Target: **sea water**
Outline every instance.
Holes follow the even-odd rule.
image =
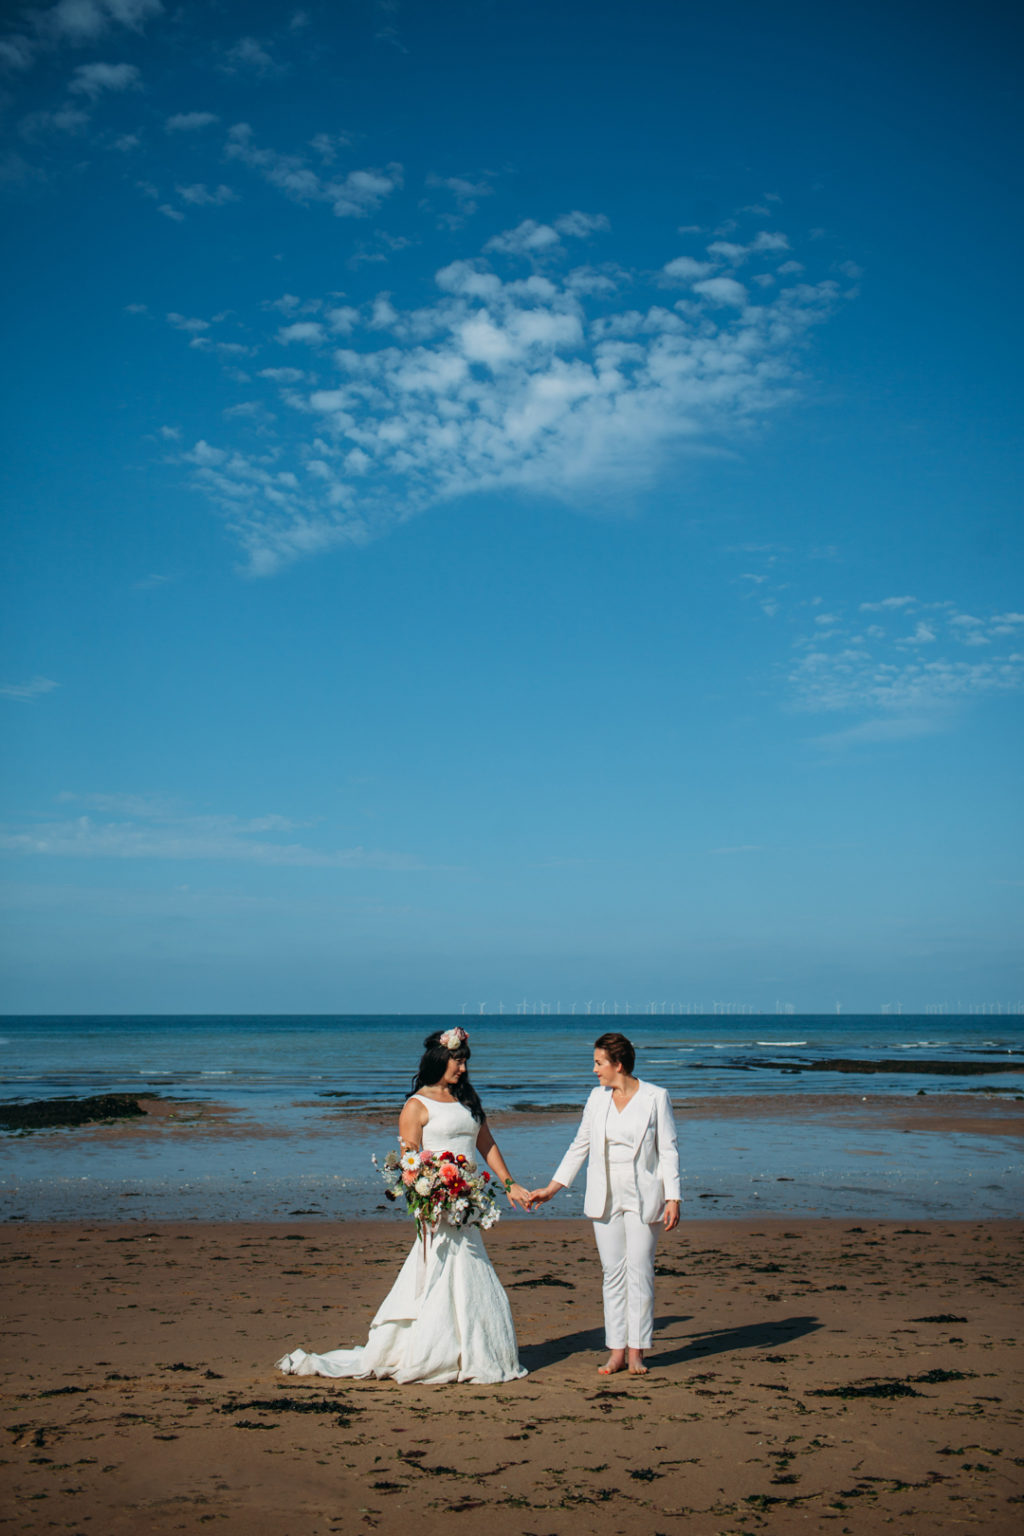
[[[1012,1077],[958,1074],[956,1064],[994,1069],[1017,1062],[1024,1073],[1024,1016],[869,1017],[865,1016],[560,1016],[145,1016],[0,1018],[0,1097],[9,1100],[119,1092],[160,1092],[269,1110],[298,1096],[341,1095],[354,1102],[393,1106],[404,1101],[428,1032],[460,1025],[470,1033],[472,1079],[489,1109],[527,1103],[543,1106],[577,1102],[590,1082],[592,1041],[605,1030],[622,1030],[637,1046],[637,1074],[666,1087],[674,1097],[744,1094],[907,1093],[1012,1084]],[[947,1063],[949,1075],[886,1072],[885,1062],[906,1066],[916,1060]],[[828,1065],[843,1058],[871,1062],[876,1070],[863,1074],[840,1073]]]
[[[379,1215],[384,1206],[369,1156],[394,1144],[391,1119],[408,1092],[424,1038],[432,1030],[458,1024],[470,1031],[472,1076],[510,1166],[525,1184],[545,1183],[572,1134],[573,1124],[550,1110],[581,1105],[592,1084],[591,1043],[605,1028],[625,1031],[638,1047],[637,1073],[698,1105],[679,1123],[685,1209],[689,1215],[1014,1216],[1023,1205],[1020,1152],[1010,1137],[917,1132],[848,1117],[842,1100],[987,1091],[1024,1092],[1024,1020],[1018,1016],[923,1017],[576,1015],[537,1016],[10,1017],[0,1020],[0,1097],[8,1102],[128,1091],[229,1108],[222,1131],[170,1126],[101,1137],[82,1129],[0,1137],[0,1219],[279,1218]],[[544,1215],[579,1215],[583,1180],[544,1209]],[[821,1114],[822,1096],[835,1095],[836,1115]],[[871,1070],[839,1071],[843,1060],[870,1064]],[[751,1112],[754,1099],[769,1100],[770,1114]]]

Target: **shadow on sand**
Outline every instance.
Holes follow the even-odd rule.
[[[824,1326],[812,1315],[798,1315],[773,1321],[765,1321],[734,1328],[698,1332],[683,1336],[688,1342],[666,1349],[657,1345],[647,1355],[648,1363],[656,1368],[703,1361],[712,1356],[744,1350],[784,1346]],[[564,1335],[541,1344],[520,1347],[521,1364],[531,1373],[579,1353],[600,1352],[605,1349],[603,1328],[598,1327]],[[691,1321],[690,1316],[661,1316],[655,1320],[656,1336],[673,1325]]]

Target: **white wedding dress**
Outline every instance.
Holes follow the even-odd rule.
[[[443,1222],[425,1244],[418,1236],[394,1285],[371,1323],[368,1341],[363,1348],[338,1349],[319,1356],[297,1348],[276,1363],[278,1369],[288,1374],[334,1377],[389,1377],[400,1383],[503,1382],[527,1375],[519,1363],[515,1333],[508,1301],[486,1251],[479,1226],[452,1227]],[[457,1103],[441,1103],[416,1095],[429,1110],[422,1141],[425,1149],[438,1152],[448,1150],[475,1160],[479,1126],[466,1107]]]

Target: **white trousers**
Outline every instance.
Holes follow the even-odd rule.
[[[649,1349],[652,1345],[654,1301],[654,1259],[659,1233],[658,1224],[646,1224],[639,1218],[633,1166],[609,1163],[609,1199],[605,1217],[594,1222],[595,1237],[603,1270],[603,1291],[606,1344],[609,1349]]]

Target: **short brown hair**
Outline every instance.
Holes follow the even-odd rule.
[[[627,1037],[617,1032],[607,1032],[594,1042],[594,1049],[603,1051],[613,1063],[621,1064],[626,1072],[632,1074],[635,1062],[635,1048]]]

